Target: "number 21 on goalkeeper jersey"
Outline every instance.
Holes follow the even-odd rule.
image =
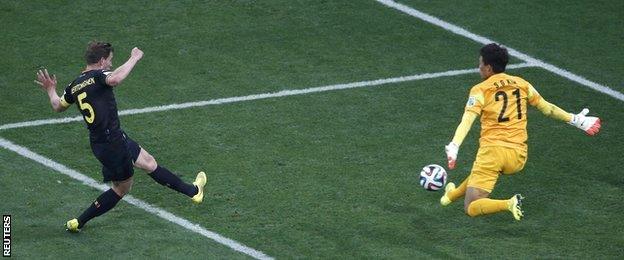
[[[534,106],[540,101],[541,97],[531,84],[519,77],[513,76],[503,73],[499,73],[489,77],[488,79],[472,87],[465,110],[479,114],[481,118],[481,129],[480,146],[486,146],[491,145],[512,147],[526,149],[526,143],[528,136],[526,127],[527,125],[527,105],[530,104]]]

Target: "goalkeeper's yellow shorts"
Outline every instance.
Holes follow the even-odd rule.
[[[515,174],[523,169],[527,159],[527,151],[523,149],[500,146],[486,146],[479,148],[471,173],[468,179],[467,187],[473,187],[481,189],[491,193],[495,185],[500,174]]]

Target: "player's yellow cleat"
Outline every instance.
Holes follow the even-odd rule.
[[[199,172],[196,177],[195,181],[193,183],[198,189],[198,193],[194,196],[192,197],[192,201],[197,204],[201,203],[203,200],[204,194],[203,190],[205,185],[207,181],[207,178],[204,172]]]
[[[78,229],[79,223],[77,219],[72,219],[68,221],[67,220],[66,226],[66,230],[70,232],[76,233],[80,231],[79,227]]]
[[[521,220],[523,216],[523,212],[521,209],[522,202],[523,198],[520,194],[515,194],[509,201],[508,208],[510,212],[512,212],[513,215],[516,220]]]
[[[450,182],[446,185],[445,190],[445,194],[441,197],[440,202],[442,206],[446,206],[450,204],[452,201],[449,199],[448,194],[451,191],[455,190],[456,188],[455,184],[452,182]]]

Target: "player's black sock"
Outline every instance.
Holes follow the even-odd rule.
[[[101,215],[105,213],[114,207],[118,203],[121,198],[117,193],[115,193],[113,189],[110,189],[100,195],[78,218],[79,225],[78,228],[82,228],[87,222],[93,218]]]
[[[149,174],[155,181],[162,185],[166,186],[179,192],[185,194],[190,197],[192,197],[198,193],[198,188],[194,185],[186,183],[167,169],[161,166],[157,166],[156,170]]]

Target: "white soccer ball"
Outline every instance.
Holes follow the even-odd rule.
[[[426,165],[422,170],[420,174],[420,185],[424,187],[427,190],[432,191],[436,191],[444,187],[446,183],[447,179],[447,175],[446,171],[442,166],[435,164]]]

